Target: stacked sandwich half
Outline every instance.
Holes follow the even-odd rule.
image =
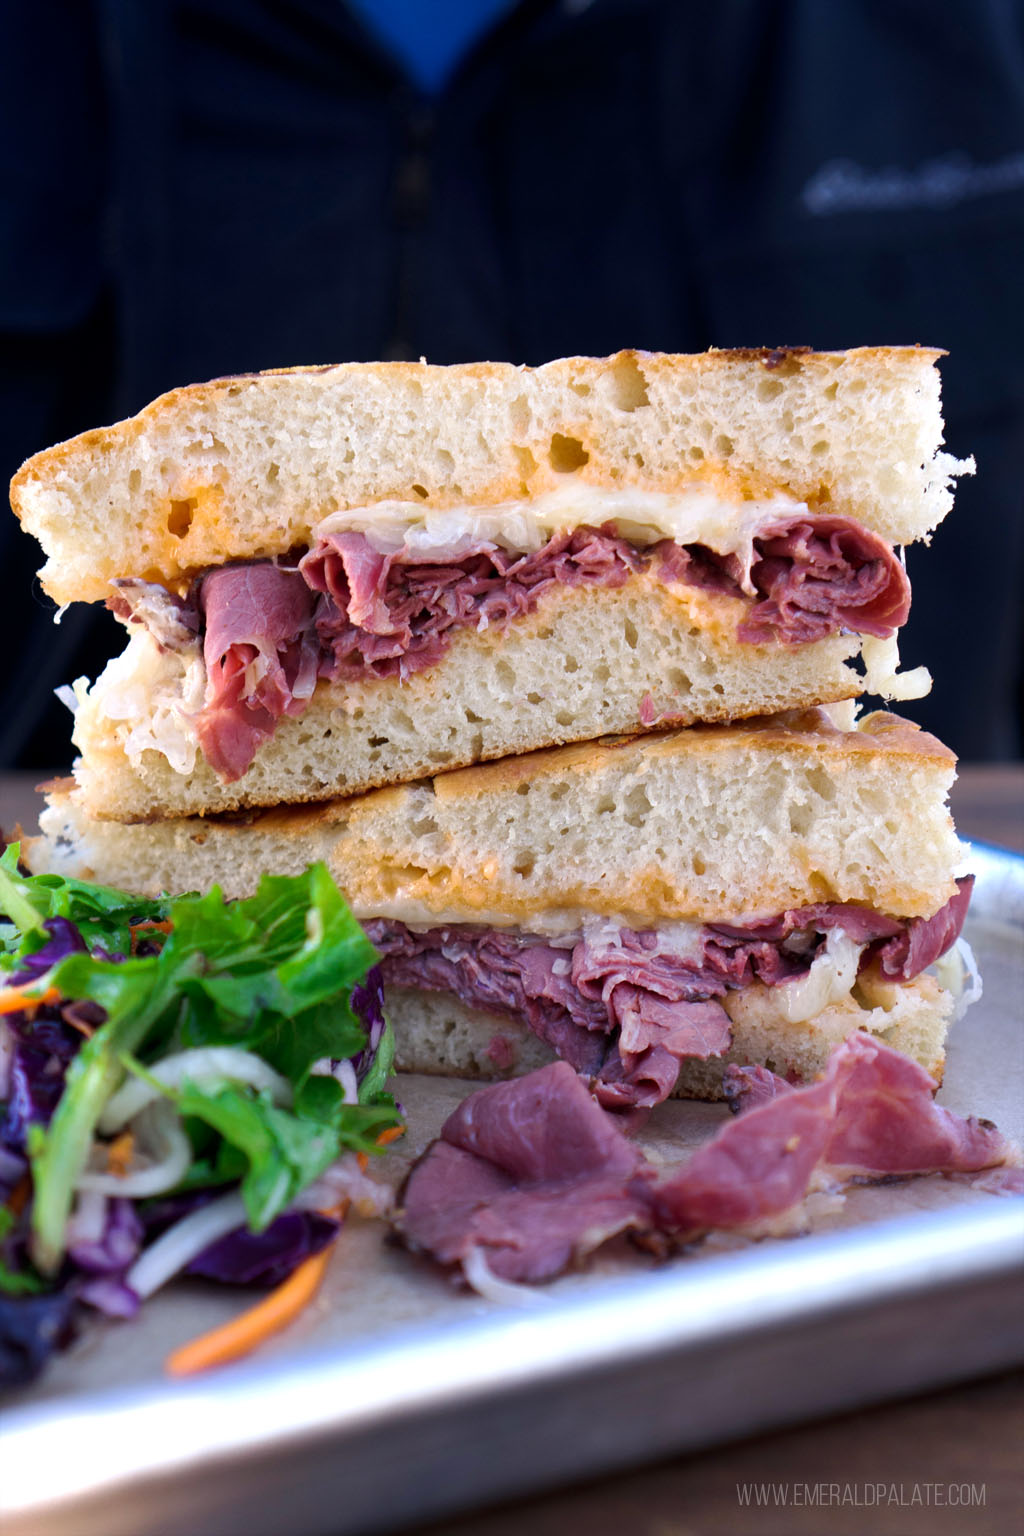
[[[105,600],[126,626],[129,645],[94,684],[74,683],[76,777],[52,788],[32,863],[149,893],[221,884],[230,895],[251,892],[263,870],[291,872],[324,857],[379,949],[402,1066],[481,1077],[518,1073],[556,1055],[570,1062],[610,1109],[652,1105],[675,1091],[715,1097],[726,1060],[764,1064],[795,1081],[818,1073],[835,1043],[858,1028],[881,1037],[937,1074],[962,977],[957,945],[970,891],[945,803],[955,759],[941,743],[890,713],[856,715],[858,694],[913,698],[929,686],[923,669],[900,673],[896,639],[911,602],[899,546],[926,537],[948,510],[955,463],[942,453],[936,353],[907,348],[824,354],[794,351],[568,359],[534,370],[504,366],[351,365],[228,379],[166,395],[134,419],[39,454],[14,480],[13,506],[49,556],[40,577],[55,601]]]

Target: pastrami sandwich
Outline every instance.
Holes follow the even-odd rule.
[[[903,699],[927,690],[924,669],[898,675],[895,640],[911,596],[897,547],[928,535],[950,507],[949,477],[965,468],[943,453],[935,351],[897,347],[824,354],[796,350],[564,359],[535,370],[494,363],[448,368],[403,363],[278,371],[173,391],[130,420],[36,455],[13,481],[12,504],[48,555],[40,580],[55,601],[107,600],[133,637],[93,686],[76,684],[79,801],[95,816],[128,822],[346,795],[485,759],[667,723],[731,720],[852,697],[863,689]]]
[[[856,1029],[878,1037],[941,1078],[944,1038],[963,984],[959,937],[972,882],[957,878],[962,854],[945,803],[956,760],[941,743],[896,716],[877,712],[854,724],[841,728],[823,709],[732,725],[710,725],[556,748],[323,805],[122,826],[90,817],[79,789],[56,788],[29,856],[34,870],[86,876],[145,893],[220,885],[233,897],[253,890],[263,870],[288,874],[324,858],[379,951],[400,1066],[489,1078],[521,1072],[559,1055],[591,1083],[600,1102],[614,1109],[650,1105],[675,1092],[715,1098],[726,1062],[756,1063],[797,1082],[822,1071],[832,1048]]]

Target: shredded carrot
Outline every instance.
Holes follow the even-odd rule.
[[[13,1215],[17,1216],[24,1209],[31,1192],[31,1179],[27,1172],[19,1180],[12,1190],[6,1202],[6,1208],[10,1210]]]
[[[384,1129],[376,1139],[376,1146],[383,1148],[391,1144],[405,1134],[405,1126],[398,1125]],[[369,1157],[364,1151],[356,1154],[358,1166],[363,1173],[367,1172],[369,1165]]]
[[[168,921],[150,921],[146,920],[131,926],[131,948],[133,955],[136,950],[138,935],[148,930],[156,930],[169,935],[174,925]]]
[[[110,1173],[120,1177],[126,1176],[130,1169],[134,1153],[134,1138],[131,1130],[125,1130],[111,1142],[107,1148],[107,1168]]]
[[[286,1280],[261,1302],[241,1315],[182,1346],[166,1358],[165,1368],[169,1375],[179,1377],[190,1375],[228,1363],[246,1355],[292,1322],[316,1295],[327,1267],[333,1247],[333,1241],[324,1250],[303,1262]],[[383,1131],[377,1139],[378,1146],[387,1146],[404,1134],[404,1126],[394,1126]],[[345,1199],[338,1208],[321,1213],[342,1220],[349,1207],[349,1201]],[[365,1152],[357,1153],[358,1166],[365,1172],[369,1161]]]
[[[243,1357],[293,1321],[317,1294],[334,1247],[333,1240],[327,1247],[298,1266],[286,1280],[257,1305],[225,1324],[202,1335],[176,1350],[165,1360],[165,1369],[172,1376],[191,1375]],[[321,1213],[343,1221],[349,1203],[346,1199],[339,1208]]]
[[[41,1006],[59,1002],[62,995],[56,987],[48,987],[41,993],[31,994],[32,983],[28,983],[21,987],[9,987],[0,989],[0,1014],[19,1011],[34,1011]]]
[[[94,1033],[96,1027],[71,1016],[64,1018],[64,1022],[81,1033],[87,1039],[91,1038]]]

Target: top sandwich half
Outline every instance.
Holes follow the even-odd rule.
[[[950,477],[965,467],[943,453],[936,352],[895,347],[826,354],[795,350],[563,359],[534,370],[504,365],[359,364],[275,372],[173,391],[130,420],[61,445],[28,461],[12,483],[12,505],[48,555],[40,580],[56,601],[108,600],[134,639],[91,690],[78,685],[79,786],[92,815],[130,820],[342,795],[478,760],[655,724],[734,719],[854,696],[864,689],[906,699],[927,686],[922,675],[896,676],[895,636],[909,609],[909,589],[896,546],[927,536],[951,505]]]

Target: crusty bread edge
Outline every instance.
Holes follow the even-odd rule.
[[[576,355],[553,360],[538,367],[491,361],[451,365],[404,361],[301,365],[226,376],[175,388],[157,397],[135,415],[99,428],[93,428],[37,453],[24,462],[11,481],[10,498],[14,514],[22,519],[25,509],[24,492],[27,485],[57,472],[83,452],[106,452],[115,441],[128,443],[144,434],[149,424],[185,402],[201,403],[269,379],[292,376],[379,377],[421,379],[425,376],[458,373],[471,378],[505,380],[514,375],[568,374],[589,366],[641,361],[647,366],[694,369],[761,363],[769,371],[787,371],[831,365],[838,358],[874,363],[919,361],[929,367],[946,355],[944,349],[915,344],[820,351],[800,346],[718,349],[693,354],[655,353],[629,348],[607,357]]]

